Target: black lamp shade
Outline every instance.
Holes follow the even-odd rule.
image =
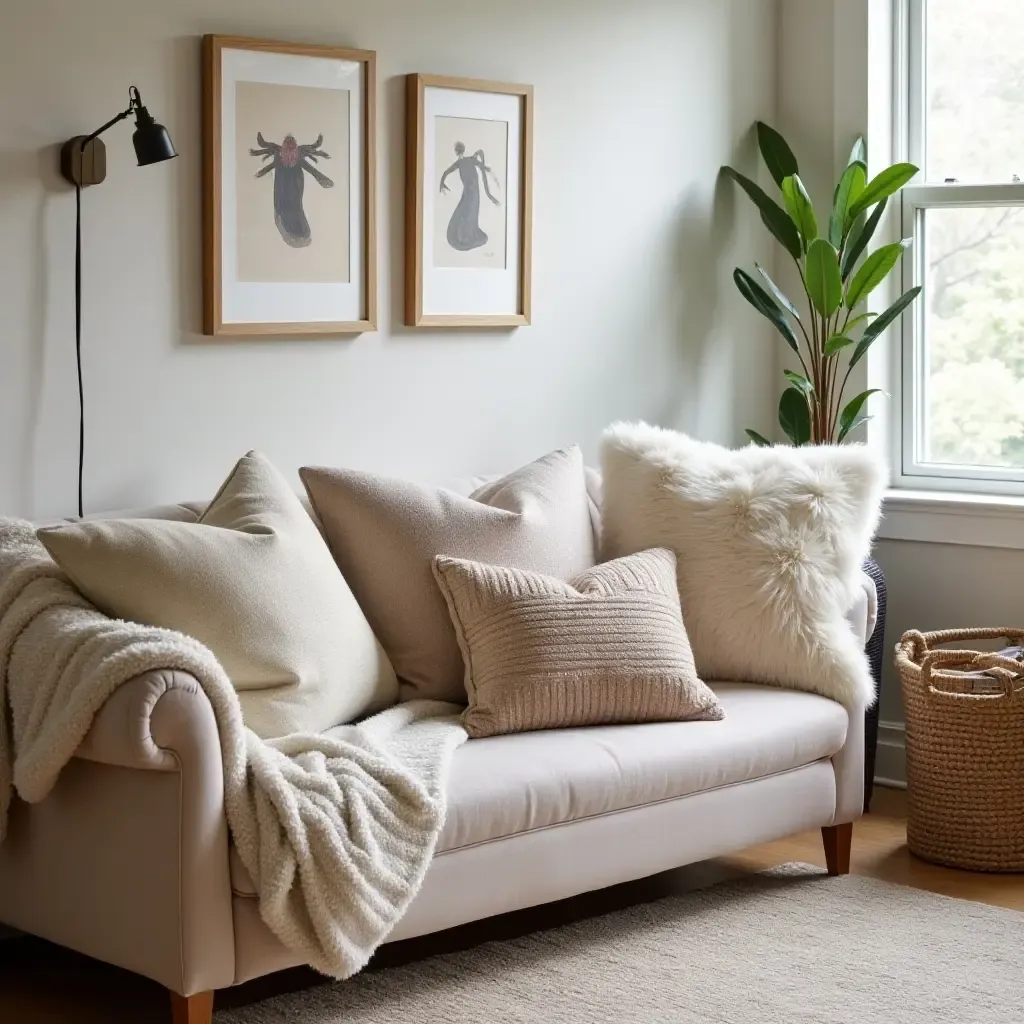
[[[133,135],[133,142],[139,167],[171,159],[178,155],[166,128],[154,120],[143,105],[136,112],[136,129]]]

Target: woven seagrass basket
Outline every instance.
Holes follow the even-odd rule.
[[[1004,638],[1011,644],[1024,645],[1024,631],[1011,629],[963,629],[926,633],[907,631],[896,648],[896,663],[901,676],[905,710],[908,795],[908,846],[913,853],[932,862],[973,870],[1007,872],[1024,871],[1024,664],[1014,658],[975,650],[934,650],[938,646]]]

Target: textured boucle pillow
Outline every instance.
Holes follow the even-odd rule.
[[[855,710],[873,702],[874,686],[865,655],[844,616],[860,586],[860,570],[878,522],[886,467],[861,445],[727,449],[645,424],[616,424],[602,439],[604,557],[613,557],[661,545],[676,553],[678,586],[698,670],[703,678],[760,682],[817,692]]]
[[[698,678],[681,613],[675,578],[675,558],[669,550],[652,550],[598,565],[567,582],[532,572],[442,556],[434,561],[434,573],[449,609],[465,665],[465,686],[470,701],[463,722],[471,738],[536,729],[628,722],[721,719],[725,715],[713,692]]]
[[[245,725],[265,739],[300,732],[314,734],[388,706],[398,698],[396,675],[316,527],[292,488],[265,456],[253,451],[240,460],[198,522],[139,519],[90,520],[40,530],[38,536],[55,561],[87,598],[107,615],[189,634],[207,646],[219,660],[238,693]]]

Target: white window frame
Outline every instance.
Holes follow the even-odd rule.
[[[895,80],[898,93],[895,98],[895,159],[908,159],[923,170],[900,194],[902,236],[914,238],[914,244],[903,260],[903,290],[925,282],[924,212],[929,209],[1017,205],[1024,205],[1024,183],[926,183],[926,123],[925,0],[894,0]],[[898,373],[899,382],[897,428],[893,432],[893,486],[897,488],[1017,495],[1024,495],[1024,470],[925,463],[917,455],[924,449],[922,404],[927,365],[924,341],[925,306],[924,296],[902,316]]]

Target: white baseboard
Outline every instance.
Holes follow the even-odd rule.
[[[880,721],[875,770],[875,782],[880,785],[895,788],[906,789],[905,725],[901,722]]]
[[[876,787],[901,790],[905,791],[907,788],[907,783],[903,781],[875,776],[874,780]]]

